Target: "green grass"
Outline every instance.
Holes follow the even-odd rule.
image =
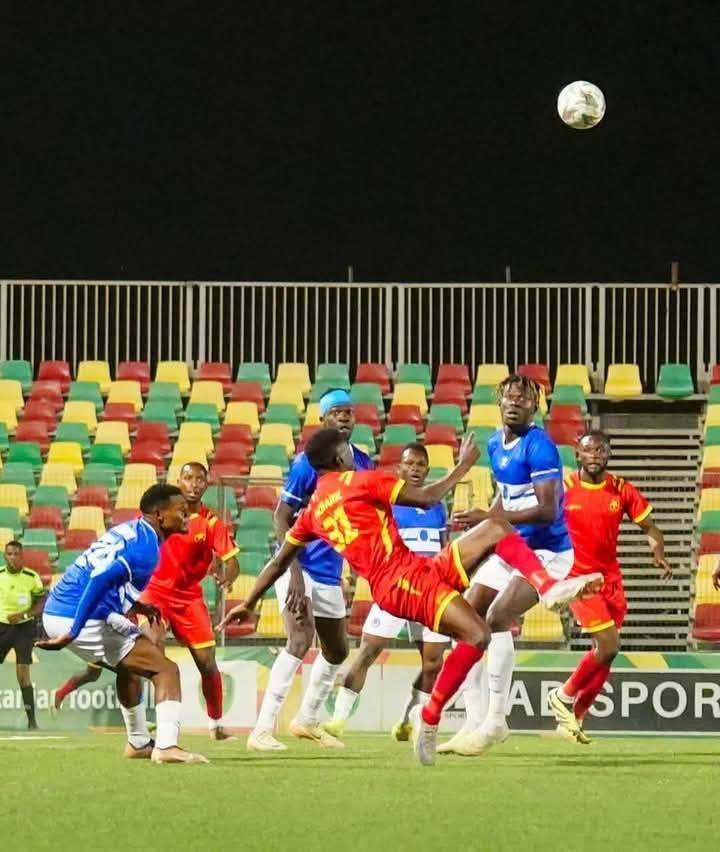
[[[434,769],[417,766],[409,746],[378,736],[349,735],[343,752],[322,752],[309,744],[293,741],[287,753],[264,755],[246,753],[243,740],[219,745],[197,735],[184,737],[184,745],[204,752],[213,762],[208,766],[157,766],[120,757],[124,739],[120,734],[88,734],[58,740],[0,741],[3,764],[3,795],[0,830],[5,848],[68,850],[310,850],[458,850],[528,850],[707,850],[716,847],[720,830],[715,793],[720,772],[720,746],[716,739],[602,738],[587,747],[545,738],[517,735],[483,758],[439,757]]]

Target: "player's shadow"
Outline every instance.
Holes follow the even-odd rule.
[[[266,764],[281,765],[285,769],[300,764],[309,764],[326,765],[330,762],[340,763],[344,766],[371,766],[372,760],[366,755],[355,758],[344,756],[332,757],[328,755],[317,756],[303,755],[263,757],[239,756],[231,756],[213,756],[210,762],[240,762],[246,764]]]
[[[655,754],[606,756],[590,755],[547,756],[543,758],[543,764],[567,767],[616,768],[642,766],[655,766],[670,763],[674,765],[703,766],[717,766],[720,756],[720,752],[692,752],[685,754],[661,752]],[[522,760],[523,755],[502,754],[502,759]],[[522,761],[532,766],[538,761],[535,759]]]

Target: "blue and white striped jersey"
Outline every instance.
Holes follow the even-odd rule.
[[[392,507],[392,513],[402,539],[408,549],[414,552],[426,555],[435,555],[441,551],[441,534],[447,531],[447,518],[444,505],[440,502],[426,509],[395,504]]]

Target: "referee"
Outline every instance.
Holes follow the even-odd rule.
[[[19,541],[11,540],[5,547],[5,566],[0,568],[0,664],[4,661],[11,648],[15,650],[16,660],[16,674],[28,720],[28,730],[37,729],[33,688],[30,675],[35,629],[34,617],[42,610],[45,591],[40,576],[35,572],[23,566],[23,549]]]

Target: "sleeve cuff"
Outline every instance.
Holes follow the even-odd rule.
[[[649,505],[646,509],[633,519],[633,523],[639,524],[649,516],[653,510],[652,505]]]
[[[294,537],[289,533],[287,533],[285,539],[286,541],[295,546],[302,547],[306,546],[304,542]]]
[[[394,504],[396,501],[402,489],[406,485],[405,480],[399,478],[393,487],[389,497],[389,503]]]
[[[235,547],[235,548],[229,551],[225,554],[220,556],[221,562],[225,562],[235,556],[239,553],[239,547]]]

